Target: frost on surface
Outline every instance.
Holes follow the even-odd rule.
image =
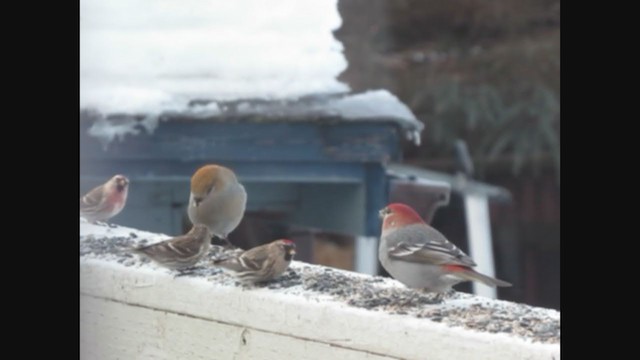
[[[531,342],[555,344],[560,343],[560,315],[558,311],[480,297],[458,292],[447,297],[443,303],[437,303],[432,294],[419,293],[390,278],[366,275],[294,261],[284,275],[270,282],[255,286],[271,292],[286,295],[305,301],[338,303],[345,306],[368,311],[372,315],[381,312],[414,319],[435,322],[455,327],[460,327],[489,334],[498,334],[526,339]],[[148,260],[132,254],[127,249],[133,246],[153,243],[166,239],[167,235],[155,234],[119,226],[93,225],[81,219],[80,224],[80,262],[106,261],[115,266],[126,266],[136,271],[172,273],[167,269],[159,267]],[[234,278],[217,268],[208,265],[205,258],[190,276],[201,281],[204,286],[242,287]],[[215,257],[219,247],[214,247],[209,256]]]

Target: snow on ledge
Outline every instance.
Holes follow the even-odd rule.
[[[458,293],[443,304],[430,304],[432,298],[424,295],[405,305],[401,305],[413,292],[394,280],[370,276],[297,262],[280,279],[261,286],[243,288],[221,270],[204,266],[193,275],[175,278],[171,272],[128,253],[125,248],[133,245],[160,241],[168,236],[117,226],[92,225],[80,219],[81,310],[81,357],[120,358],[230,358],[234,357],[271,359],[294,358],[317,359],[331,358],[354,359],[560,359],[560,314],[556,311]]]

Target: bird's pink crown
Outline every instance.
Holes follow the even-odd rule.
[[[401,218],[418,222],[423,222],[421,217],[414,209],[407,205],[400,203],[393,203],[386,206],[395,214],[399,215]]]

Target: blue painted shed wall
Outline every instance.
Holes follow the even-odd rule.
[[[379,236],[379,222],[376,212],[387,202],[387,181],[382,163],[391,160],[397,160],[400,155],[398,130],[395,124],[380,122],[366,123],[362,122],[325,124],[318,123],[215,123],[200,121],[169,121],[161,123],[154,133],[126,137],[123,141],[115,141],[105,148],[98,140],[86,134],[90,122],[81,123],[81,193],[88,190],[116,173],[122,173],[130,177],[132,182],[129,202],[123,213],[113,220],[117,223],[172,234],[179,234],[188,196],[189,178],[198,167],[207,163],[219,163],[234,169],[246,187],[249,195],[248,206],[250,210],[269,208],[288,211],[292,223],[355,234]]]

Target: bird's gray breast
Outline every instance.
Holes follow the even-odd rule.
[[[197,206],[193,206],[193,194],[191,198],[188,211],[189,216],[192,221],[207,224],[214,234],[221,237],[225,237],[238,226],[241,220],[245,210],[247,196],[244,188],[241,184],[237,183],[213,192]]]
[[[379,259],[384,269],[395,279],[412,288],[425,288],[438,291],[444,286],[445,288],[448,284],[443,283],[442,272],[439,266],[430,264],[406,261],[399,259],[388,257],[389,248],[395,247],[399,242],[403,242],[411,244],[416,244],[421,242],[423,237],[421,226],[416,224],[405,226],[400,232],[396,229],[384,233],[384,237],[387,241],[380,241],[379,252]]]

